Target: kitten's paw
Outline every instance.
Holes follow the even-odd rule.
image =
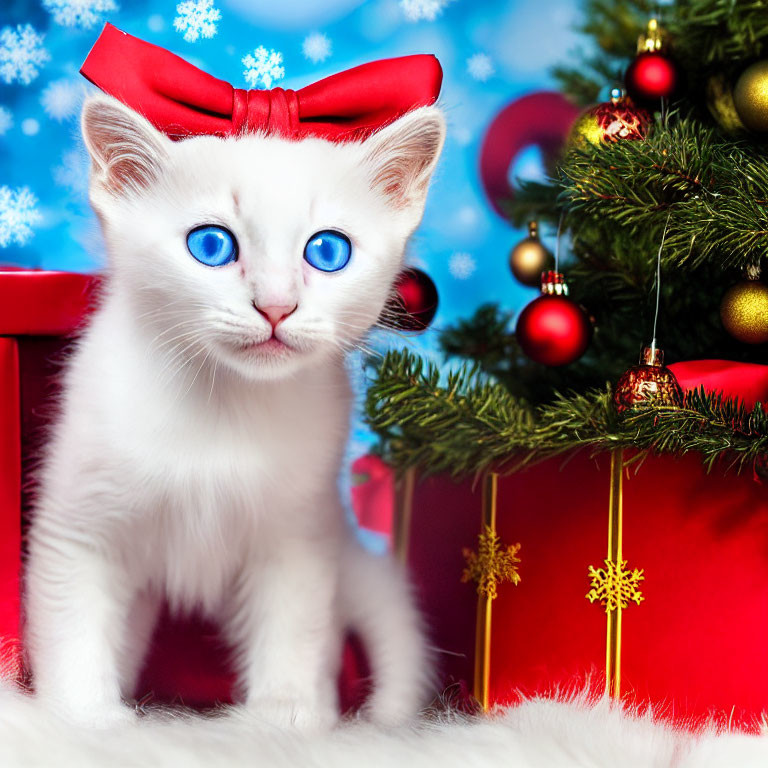
[[[362,711],[364,718],[380,726],[388,728],[394,728],[411,724],[418,719],[420,708],[415,701],[408,703],[390,697],[374,696],[364,706]]]
[[[264,697],[250,701],[245,708],[260,722],[269,726],[287,730],[292,729],[309,732],[326,731],[331,729],[337,724],[339,717],[335,707],[329,706],[323,706],[298,699],[274,697]]]

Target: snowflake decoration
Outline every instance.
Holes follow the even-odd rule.
[[[92,27],[101,21],[101,14],[118,11],[120,7],[112,0],[43,0],[43,5],[52,15],[55,22],[63,26],[72,27],[77,26],[88,29]]]
[[[32,226],[41,220],[42,216],[36,209],[37,200],[28,188],[24,187],[14,190],[6,186],[0,186],[0,247],[6,247],[15,241],[18,245],[24,245],[33,235]]]
[[[464,280],[470,277],[474,272],[476,268],[476,264],[475,260],[471,254],[463,252],[456,252],[450,257],[449,264],[449,270],[451,275],[455,278],[460,280]]]
[[[516,564],[521,562],[517,555],[521,547],[520,543],[502,548],[499,537],[491,527],[486,525],[484,530],[479,536],[477,553],[465,548],[463,554],[467,564],[461,576],[461,582],[475,581],[477,585],[477,594],[494,600],[498,593],[498,583],[507,581],[516,585],[521,581]]]
[[[9,110],[4,107],[0,107],[0,137],[6,133],[12,128],[14,123],[13,116],[10,110]]]
[[[33,118],[25,118],[21,123],[21,127],[22,133],[26,136],[34,136],[38,134],[40,130],[40,125],[39,121]]]
[[[17,81],[28,86],[39,74],[39,70],[50,58],[50,54],[42,46],[44,36],[37,33],[35,29],[29,24],[17,26],[15,30],[9,26],[3,27],[0,31],[0,78],[7,84]]]
[[[478,81],[482,82],[486,81],[496,72],[491,59],[486,53],[476,53],[467,60],[467,70],[471,77]]]
[[[188,42],[196,42],[200,37],[208,39],[213,37],[217,32],[217,23],[221,18],[221,12],[213,6],[213,0],[185,0],[176,6],[176,10],[179,15],[174,20],[174,28],[180,32],[184,32],[184,40]]]
[[[305,58],[316,64],[324,61],[329,58],[332,52],[332,47],[331,40],[324,34],[315,32],[310,34],[303,40],[302,51]]]
[[[623,560],[618,562],[606,558],[604,568],[597,569],[590,565],[588,572],[591,579],[591,589],[586,596],[590,602],[598,601],[605,606],[606,614],[619,608],[625,610],[631,600],[639,605],[644,598],[638,587],[639,583],[645,579],[643,569],[626,570],[627,561]]]
[[[258,46],[252,54],[248,54],[242,59],[242,63],[245,67],[244,77],[248,85],[252,88],[260,87],[271,88],[273,83],[285,77],[285,70],[282,65],[283,59],[282,54],[272,49],[267,49],[263,46]]]
[[[421,20],[434,21],[441,13],[450,0],[400,0],[400,6],[407,20],[413,22]]]
[[[50,118],[60,122],[75,116],[78,112],[85,92],[79,84],[66,79],[51,82],[43,91],[40,98],[40,102],[45,112]]]

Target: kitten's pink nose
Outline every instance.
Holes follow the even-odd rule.
[[[270,322],[273,329],[274,330],[281,321],[293,313],[297,308],[297,304],[292,306],[284,305],[276,305],[261,307],[254,304],[255,309]]]

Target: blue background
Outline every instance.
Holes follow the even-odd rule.
[[[87,160],[79,138],[76,109],[69,118],[53,119],[40,102],[50,83],[63,80],[71,93],[86,87],[77,71],[105,21],[181,55],[212,74],[246,88],[241,58],[259,45],[282,52],[286,77],[277,84],[294,89],[340,70],[377,58],[424,52],[437,54],[446,74],[441,101],[449,120],[449,133],[441,165],[432,188],[422,226],[410,245],[409,262],[425,269],[437,284],[441,306],[432,330],[419,337],[377,339],[378,345],[407,344],[430,355],[435,347],[434,329],[472,312],[481,302],[493,301],[517,310],[536,294],[513,281],[507,263],[509,248],[522,236],[494,213],[483,195],[478,173],[479,147],[488,124],[502,107],[526,92],[555,87],[547,71],[581,43],[572,28],[579,18],[579,0],[432,0],[444,6],[434,19],[410,20],[400,0],[214,0],[222,15],[214,37],[188,43],[172,24],[177,14],[175,0],[113,0],[122,7],[99,15],[99,21],[88,28],[58,24],[44,4],[68,5],[66,0],[2,0],[0,27],[28,23],[45,36],[43,44],[52,57],[28,85],[0,83],[0,105],[11,113],[14,125],[0,136],[0,187],[28,187],[37,198],[41,217],[27,243],[0,248],[0,261],[52,269],[93,270],[103,262],[103,250],[97,226],[86,199]],[[333,49],[328,59],[316,63],[303,56],[302,43],[313,31],[325,34]],[[535,177],[542,173],[536,148],[523,152],[509,171],[516,176]],[[494,71],[485,81],[474,78],[467,61],[477,53],[487,56]],[[370,437],[357,425],[350,452],[359,454]],[[542,232],[552,248],[553,232]],[[472,274],[454,269],[463,262]]]
[[[437,284],[442,302],[437,325],[470,313],[480,301],[497,301],[514,308],[522,304],[532,295],[513,281],[507,267],[507,253],[519,236],[492,211],[483,194],[477,173],[479,144],[491,119],[504,106],[525,92],[553,86],[547,70],[573,48],[578,39],[571,29],[578,13],[576,0],[452,0],[434,20],[409,21],[399,0],[214,0],[221,14],[216,36],[189,44],[174,27],[175,0],[116,0],[121,10],[99,14],[101,21],[88,29],[59,25],[40,2],[4,0],[0,14],[0,26],[30,23],[44,36],[43,45],[52,56],[29,85],[0,83],[0,105],[12,113],[14,124],[0,139],[0,186],[28,187],[38,199],[42,218],[28,243],[0,249],[1,261],[34,266],[85,271],[98,267],[104,258],[98,232],[85,196],[87,163],[78,137],[77,116],[59,121],[48,116],[39,101],[49,83],[64,80],[78,86],[85,81],[77,72],[106,19],[130,33],[167,48],[239,87],[246,87],[241,58],[260,44],[283,53],[286,76],[280,86],[297,88],[329,74],[372,59],[421,52],[436,53],[446,73],[441,101],[449,120],[449,134],[441,166],[432,188],[424,221],[411,246],[410,262],[425,268]],[[302,42],[312,32],[324,33],[331,41],[332,55],[316,64],[302,56]],[[488,56],[496,72],[484,82],[475,80],[467,70],[467,59],[479,52]],[[510,173],[532,177],[540,172],[536,149],[522,154]],[[476,269],[464,280],[450,274],[451,256],[456,253],[469,254]],[[40,127],[35,135],[26,135],[22,126],[31,119]]]

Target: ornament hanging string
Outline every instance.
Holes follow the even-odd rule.
[[[656,403],[665,406],[680,407],[682,403],[682,391],[672,371],[664,366],[664,355],[663,350],[658,349],[656,336],[660,304],[661,258],[671,216],[671,209],[664,226],[656,261],[656,301],[651,346],[643,348],[639,365],[631,366],[619,379],[614,390],[613,400],[619,414],[644,404],[652,397]]]
[[[655,353],[656,347],[656,340],[657,326],[660,303],[660,289],[661,267],[661,256],[665,240],[672,211],[670,210],[663,230],[661,243],[657,254],[656,277],[656,299],[652,339],[651,348],[653,353]]]
[[[515,329],[515,338],[523,353],[536,363],[553,367],[572,364],[585,352],[592,335],[592,325],[584,309],[568,297],[568,290],[564,277],[559,271],[559,253],[564,215],[563,210],[558,224],[555,254],[555,270],[544,271],[541,280],[541,294],[524,308],[518,317]]]

